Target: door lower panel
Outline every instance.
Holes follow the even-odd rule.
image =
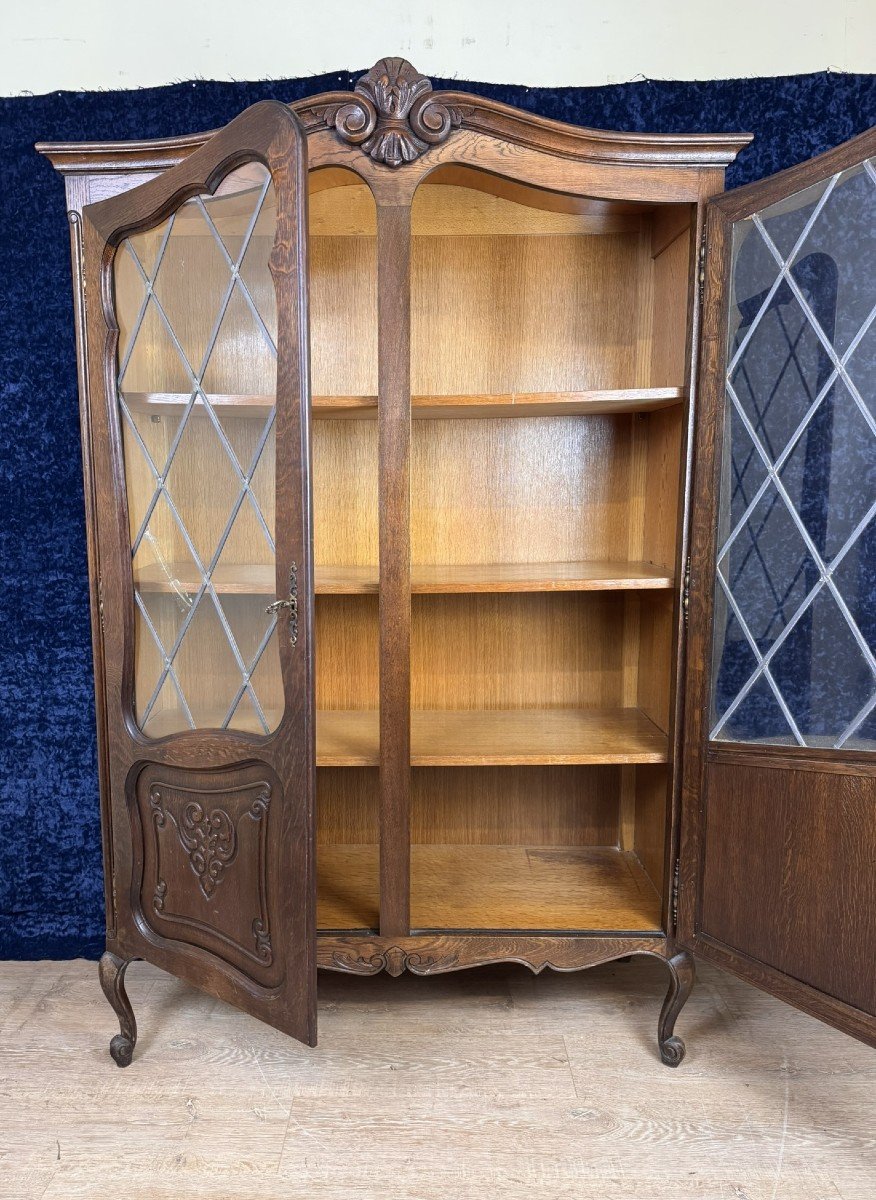
[[[698,935],[705,935],[864,1012],[876,1013],[876,864],[870,848],[876,843],[876,780],[867,777],[711,761],[707,767],[705,847]]]
[[[262,763],[252,763],[216,772],[185,769],[149,764],[137,776],[133,788],[134,810],[135,886],[132,898],[136,922],[155,935],[207,949],[262,986],[275,987],[282,980],[282,939],[277,938],[278,910],[278,871],[270,828],[282,806],[282,787],[273,771]]]

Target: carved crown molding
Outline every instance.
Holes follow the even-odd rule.
[[[379,165],[394,168],[415,160],[433,145],[442,143],[456,127],[573,160],[639,166],[678,165],[707,168],[727,166],[751,140],[751,134],[703,133],[674,135],[598,130],[556,121],[467,91],[433,91],[431,82],[402,57],[383,58],[357,82],[353,92],[335,90],[300,99],[289,105],[310,136],[329,131],[345,144],[359,146]],[[203,145],[217,130],[172,138],[116,141],[38,143],[36,147],[63,174],[116,174],[161,171],[180,162]]]
[[[359,79],[349,100],[328,110],[325,115],[326,123],[334,128],[341,140],[360,147],[375,161],[395,169],[416,159],[433,145],[443,142],[453,128],[460,125],[463,115],[458,108],[444,104],[433,92],[431,82],[402,57],[383,58]]]

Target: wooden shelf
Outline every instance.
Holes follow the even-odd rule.
[[[672,570],[641,562],[597,561],[545,563],[433,564],[411,565],[411,591],[416,594],[439,593],[577,591],[666,589],[673,586]]]
[[[216,591],[221,594],[276,595],[276,570],[273,564],[218,564],[211,576]],[[180,589],[189,593],[196,592],[200,586],[201,576],[192,563],[152,563],[134,568],[134,582],[140,591],[172,593]],[[317,594],[361,594],[376,593],[378,589],[377,566],[316,566],[315,571],[315,590]]]
[[[422,564],[411,566],[411,593],[418,594],[505,593],[670,589],[673,585],[672,573],[666,568],[640,562],[565,562],[561,563]],[[217,592],[227,594],[275,595],[275,566],[258,564],[219,565],[213,570],[212,581]],[[197,592],[202,578],[191,563],[153,563],[134,568],[135,584],[141,592]],[[315,570],[315,590],[317,594],[373,594],[378,592],[378,568],[374,566],[317,566]]]
[[[441,710],[412,712],[412,766],[459,766],[631,764],[664,763],[668,761],[667,735],[636,708],[617,709],[495,710]],[[318,710],[315,745],[318,767],[374,766],[379,764],[379,714],[377,710]],[[174,711],[152,718],[147,733],[156,738],[180,729],[179,713]],[[261,734],[262,730],[254,716],[244,731]],[[220,726],[223,713],[211,716],[212,728]],[[265,713],[271,725],[276,721],[276,713]]]
[[[559,392],[468,395],[412,396],[412,417],[417,418],[453,418],[526,417],[557,415],[593,415],[657,410],[680,404],[682,397],[682,388],[643,388],[637,389],[592,390],[576,392]]]
[[[554,709],[413,711],[411,763],[416,766],[540,765],[665,763],[668,759],[667,736],[637,708],[613,709]]]
[[[179,416],[188,405],[191,394],[158,392],[135,392],[122,389],[122,396],[130,411],[144,413],[154,416]],[[208,398],[211,405],[219,414],[265,418],[274,406],[274,398],[264,394],[247,395],[209,393]],[[203,400],[198,396],[194,403],[193,415],[206,416]]]
[[[508,930],[604,932],[655,932],[661,929],[661,900],[635,855],[610,847],[561,848],[476,845],[415,845],[411,847],[411,923],[414,930]],[[317,849],[318,902],[317,923],[320,930],[376,929],[379,919],[379,892],[378,847],[373,845],[319,845]]]
[[[455,710],[413,711],[411,719],[411,760],[412,766],[543,765],[665,763],[668,759],[667,736],[637,708],[620,709],[494,710],[466,711]],[[371,711],[320,711],[317,715],[317,764],[323,766],[376,766],[379,760],[379,712]]]
[[[202,582],[201,574],[193,564],[172,562],[165,564],[156,562],[134,567],[134,585],[142,593],[174,593],[181,591],[191,594],[197,592]],[[239,564],[227,565],[219,564],[214,569],[211,577],[217,593],[251,595],[274,595],[276,591],[276,568],[271,564]]]
[[[674,406],[681,402],[684,390],[674,387],[588,390],[577,392],[445,395],[434,396],[416,395],[411,398],[412,418],[431,419],[547,416],[552,415],[578,415],[652,411]],[[336,419],[376,419],[378,399],[376,395],[325,395],[312,397],[313,418]],[[273,398],[267,395],[209,394],[211,407],[227,416],[265,418],[273,406]],[[155,415],[179,415],[189,402],[189,396],[181,393],[123,392],[124,398],[130,410]],[[205,415],[200,397],[195,402],[193,415]]]

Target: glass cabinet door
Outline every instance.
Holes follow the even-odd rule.
[[[107,773],[103,796],[110,906],[107,947],[114,963],[143,958],[313,1044],[316,1018],[313,607],[307,312],[307,142],[298,118],[283,105],[268,101],[250,108],[175,165],[139,186],[83,208],[83,259],[87,308],[89,384],[86,443],[94,482]]]
[[[677,939],[684,945],[809,1013],[876,1045],[876,717],[876,129],[813,160],[710,202],[707,213],[692,525]]]
[[[721,464],[710,735],[713,739],[833,748],[876,749],[876,368],[876,170],[869,160],[828,177],[732,225],[732,272],[728,322],[724,446]]]
[[[278,617],[267,608],[275,593],[275,495],[277,327],[275,290],[267,263],[276,232],[276,197],[268,169],[256,162],[227,175],[216,194],[190,198],[161,225],[123,239],[114,259],[114,279],[119,336],[117,385],[122,428],[136,611],[134,712],[141,730],[153,737],[189,729],[216,728],[268,733],[277,728],[283,705],[276,632]]]

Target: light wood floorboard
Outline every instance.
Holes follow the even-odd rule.
[[[533,1200],[871,1200],[876,1193],[876,1053],[707,966],[678,1024],[689,1054],[677,1072],[660,1066],[653,1043],[666,977],[659,963],[635,959],[578,974],[530,976],[523,968],[505,966],[429,979],[320,977],[320,1045],[313,1051],[142,963],[133,964],[127,978],[141,1033],[133,1066],[122,1072],[108,1059],[107,1042],[118,1026],[97,985],[96,964],[83,962],[0,963],[0,1196],[5,1200],[276,1200],[279,1196],[363,1200]]]

